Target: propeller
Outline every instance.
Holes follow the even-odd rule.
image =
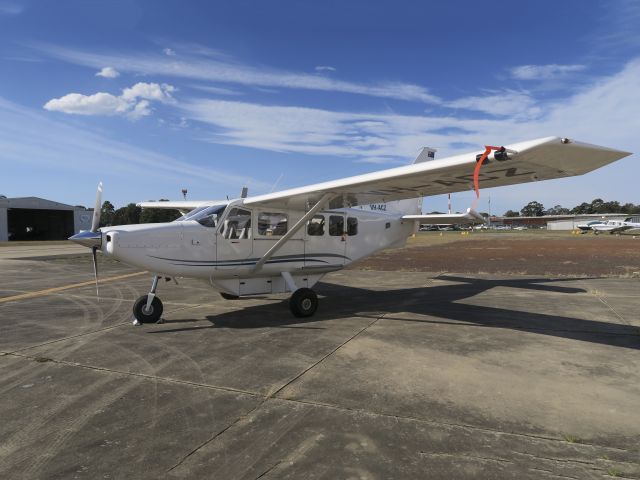
[[[91,228],[91,232],[97,232],[99,226],[101,213],[102,199],[103,186],[102,182],[99,182],[97,189],[95,206],[94,209]]]
[[[83,231],[69,238],[69,240],[87,247],[91,248],[92,254],[94,275],[96,287],[96,294],[99,300],[98,274],[97,259],[97,252],[100,248],[102,243],[102,235],[99,231],[103,185],[101,181],[97,188],[96,199],[92,221],[91,230],[87,231]]]

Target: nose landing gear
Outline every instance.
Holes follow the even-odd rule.
[[[133,325],[140,325],[144,323],[163,323],[161,318],[163,311],[163,305],[161,301],[155,294],[159,278],[160,277],[154,275],[151,288],[149,293],[138,298],[134,304],[133,309],[133,317],[134,315]]]

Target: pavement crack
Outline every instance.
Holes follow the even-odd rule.
[[[274,392],[267,395],[267,399],[274,397],[290,385],[331,356],[347,344],[356,338],[384,317],[387,313],[383,313],[382,315],[378,316],[361,329],[321,358],[288,381],[283,385],[275,390]]]
[[[570,464],[575,463],[592,467],[596,467],[596,462],[573,459],[564,459],[552,457],[546,457],[524,452],[516,451],[514,449],[513,453],[529,457],[536,459],[544,460],[553,462]]]
[[[283,461],[279,461],[277,462],[259,475],[255,480],[258,480],[266,476],[267,475],[279,466],[282,462]]]
[[[420,455],[428,456],[433,457],[452,457],[464,459],[474,459],[482,461],[487,461],[494,462],[502,464],[511,464],[515,463],[507,459],[492,457],[487,457],[475,455],[463,454],[436,453],[431,452],[427,452],[419,451]]]
[[[568,479],[573,480],[581,480],[579,479],[581,478],[564,475],[559,474],[550,470],[543,469],[530,467],[531,468],[527,469],[533,472],[542,472],[545,474],[550,475],[556,478]]]
[[[264,400],[250,410],[241,415],[228,425],[203,442],[193,449],[187,454],[180,459],[177,463],[167,470],[167,474],[180,466],[190,457],[198,451],[215,440],[222,435],[227,431],[247,417],[254,413],[257,409],[261,407],[265,400]]]

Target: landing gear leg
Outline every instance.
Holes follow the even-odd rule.
[[[282,272],[282,275],[288,287],[293,293],[289,301],[289,307],[294,316],[301,318],[312,316],[318,308],[318,299],[316,293],[312,290],[308,288],[298,288],[289,272]]]
[[[159,278],[160,277],[154,275],[151,288],[149,293],[138,298],[134,304],[133,309],[134,320],[133,321],[133,325],[140,325],[144,323],[162,323],[161,317],[163,310],[163,305],[159,298],[155,295]]]

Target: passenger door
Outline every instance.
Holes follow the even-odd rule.
[[[252,212],[248,209],[237,207],[232,207],[221,223],[218,233],[217,246],[217,269],[222,270],[228,270],[237,268],[242,269],[249,269],[252,265],[250,258],[253,252],[253,243],[251,223]]]

